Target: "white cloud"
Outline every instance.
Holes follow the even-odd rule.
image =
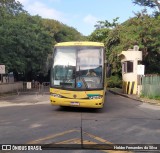
[[[55,2],[53,3],[57,2],[55,3],[60,2],[61,2],[61,0],[49,0],[49,2]]]
[[[15,0],[18,1],[23,4],[32,3],[33,3],[34,0]],[[61,2],[61,0],[48,0],[48,2],[57,3],[57,2]],[[41,1],[47,1],[45,0],[38,0]]]
[[[98,20],[98,18],[94,17],[95,16],[88,14],[90,15],[85,16],[83,20],[84,22],[91,25],[95,25]]]
[[[34,3],[27,6],[27,10],[30,14],[34,15],[38,15],[37,14],[42,17],[44,18],[48,18],[52,19],[61,20],[62,22],[63,18],[63,13],[60,12],[52,8],[50,8],[44,4],[37,1],[38,2],[34,2]]]
[[[28,4],[30,0],[15,0],[18,1],[22,4],[24,5]]]
[[[83,34],[88,35],[88,32],[86,31],[91,31],[92,28],[93,30],[95,23],[96,25],[96,21],[98,21],[98,19],[92,15],[87,15],[83,18],[82,19],[82,15],[78,14],[71,14],[68,12],[64,12],[66,13],[56,10],[53,5],[55,3],[60,3],[63,1],[61,0],[15,0],[18,1],[24,6],[24,10],[26,10],[29,14],[34,15],[38,15],[42,17],[43,18],[54,19],[59,21],[63,23],[68,25],[69,26],[75,27],[78,31],[84,31]],[[80,22],[81,20],[82,22]],[[83,24],[81,23],[83,22]]]
[[[38,15],[44,18],[53,19],[58,20],[62,22],[65,22],[64,14],[62,12],[58,11],[53,8],[51,8],[45,4],[37,0],[15,0],[18,1],[24,6],[24,8],[29,14],[34,15]],[[48,0],[51,2],[60,2],[60,0]]]

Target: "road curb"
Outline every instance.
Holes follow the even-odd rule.
[[[131,96],[123,94],[123,93],[116,92],[111,90],[107,90],[110,92],[114,94],[116,94],[127,98],[132,99],[138,101],[143,102],[145,102],[140,99],[131,97]]]
[[[110,90],[107,90],[110,92],[114,94],[116,94],[130,99],[138,101],[144,103],[146,103],[157,106],[160,106],[160,104],[159,103],[155,103],[143,100],[139,99],[140,98],[135,98],[129,95],[128,95],[114,91]]]

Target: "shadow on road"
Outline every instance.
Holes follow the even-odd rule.
[[[83,108],[71,107],[67,106],[69,107],[65,106],[60,106],[55,110],[53,111],[64,112],[74,112],[81,113],[79,112],[84,113],[103,113],[103,107],[102,109],[92,108]]]

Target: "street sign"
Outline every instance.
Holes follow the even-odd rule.
[[[0,74],[5,74],[5,65],[0,65]]]
[[[144,75],[145,67],[144,65],[138,65],[137,68],[137,74],[140,75]]]
[[[27,82],[27,89],[31,89],[31,82]]]

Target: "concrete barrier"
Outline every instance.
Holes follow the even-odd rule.
[[[0,93],[4,93],[15,92],[16,90],[16,92],[21,89],[23,89],[23,82],[15,82],[13,83],[4,83],[0,84]]]
[[[137,82],[133,81],[123,81],[123,86],[122,84],[123,92],[123,93],[128,94],[137,94]]]

